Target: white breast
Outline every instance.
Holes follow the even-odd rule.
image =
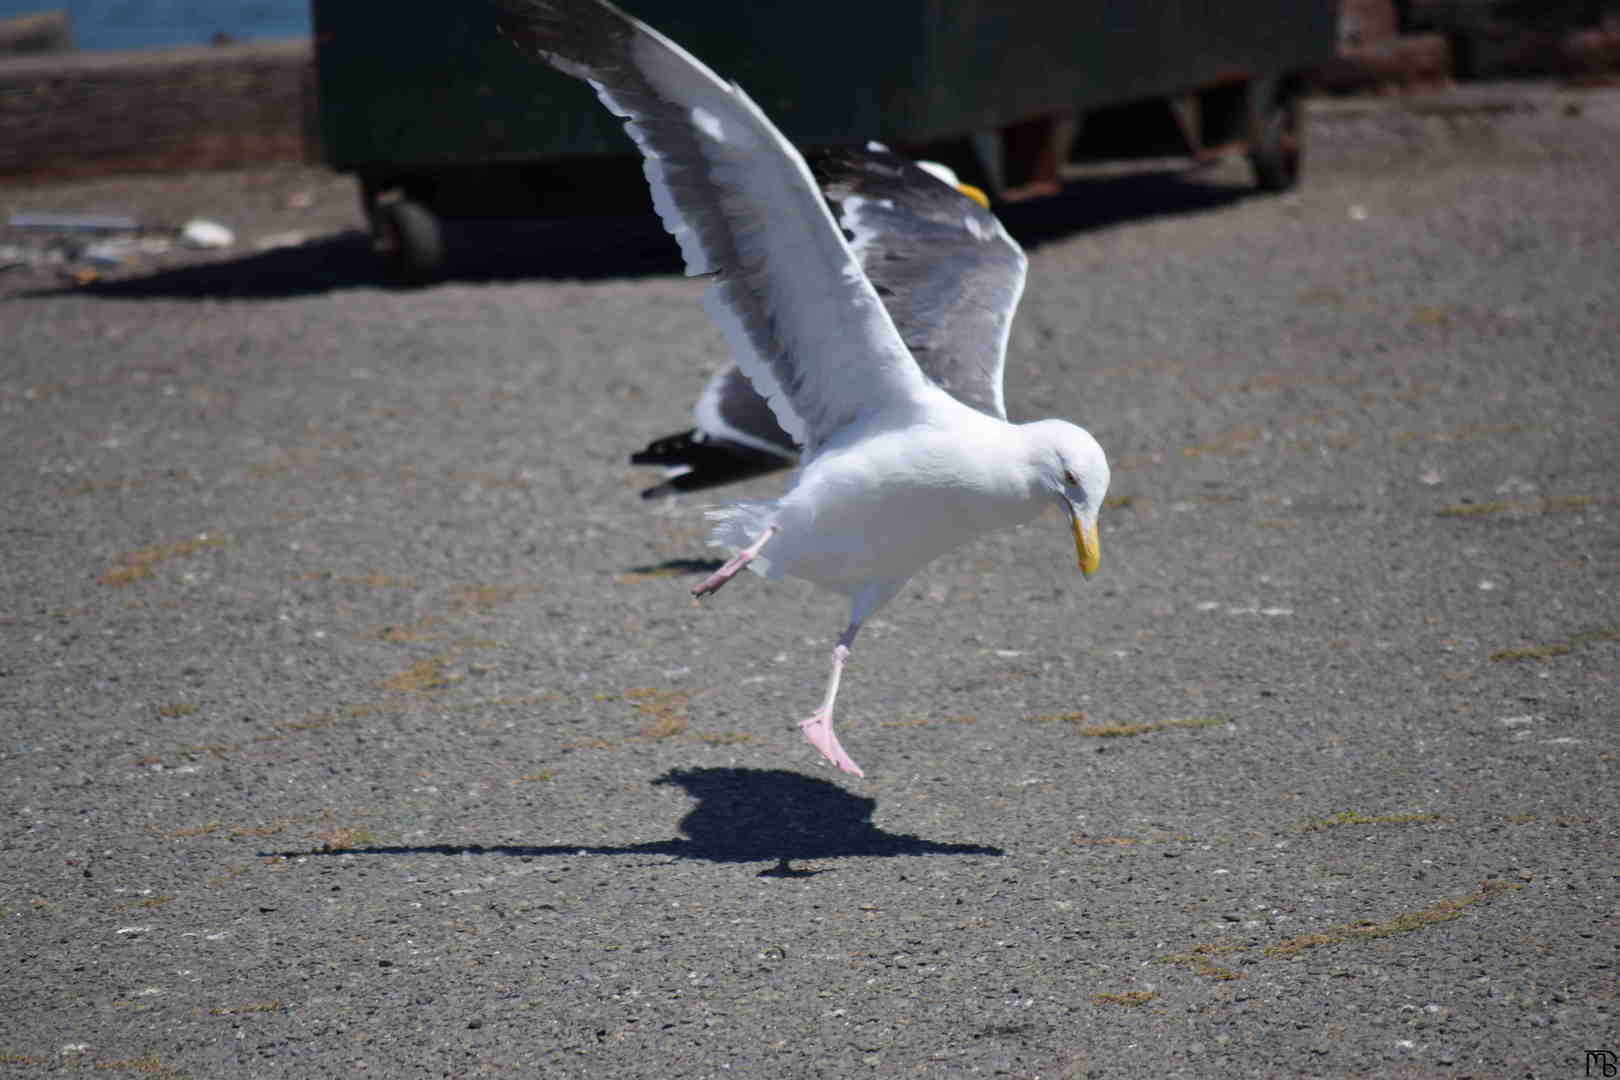
[[[796,486],[780,502],[777,519],[782,531],[767,547],[773,576],[782,572],[849,595],[874,582],[901,582],[940,555],[989,531],[1019,524],[1038,514],[1045,502],[1034,487],[1016,427],[958,405],[943,423],[920,422],[829,447],[806,465]]]

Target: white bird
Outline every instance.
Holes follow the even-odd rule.
[[[680,247],[688,275],[713,275],[704,306],[724,331],[740,370],[766,400],[782,429],[803,449],[796,481],[784,497],[712,510],[713,542],[736,553],[691,592],[702,598],[750,566],[770,577],[800,577],[851,599],[850,620],[833,649],[831,673],[821,705],[799,725],[807,738],[832,764],[858,777],[864,774],[842,747],[833,728],[834,705],[851,645],[863,623],[929,561],[984,533],[1028,521],[1052,504],[1069,517],[1081,571],[1094,574],[1099,560],[1097,517],[1110,479],[1106,455],[1088,431],[1060,419],[1012,425],[1005,420],[1000,381],[1008,328],[1023,283],[1023,256],[995,220],[962,225],[995,251],[1016,253],[1017,274],[981,294],[971,276],[938,294],[955,298],[961,325],[979,324],[977,369],[952,390],[980,405],[965,404],[923,373],[857,254],[891,207],[880,198],[844,210],[850,241],[832,216],[804,160],[739,87],[722,80],[683,48],[603,0],[499,0],[501,29],[523,50],[590,84],[640,148],[655,207]],[[924,272],[930,282],[949,282],[948,261]]]

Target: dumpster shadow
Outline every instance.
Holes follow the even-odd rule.
[[[1010,234],[1029,251],[1080,234],[1134,221],[1205,212],[1236,204],[1258,194],[1254,188],[1211,180],[1202,169],[1194,167],[1067,180],[1058,194],[1025,202],[998,206],[995,211]]]
[[[626,216],[445,223],[446,257],[439,283],[511,282],[530,280],[590,280],[679,274],[682,269],[677,246],[651,213]],[[190,265],[75,288],[43,290],[121,299],[172,298],[281,299],[353,288],[391,287],[365,233],[357,230],[320,238],[301,245]],[[1058,195],[996,208],[1010,233],[1029,249],[1116,224],[1213,210],[1252,197],[1252,188],[1210,180],[1195,170],[1175,170],[1070,180]]]
[[[49,290],[116,299],[204,299],[273,299],[313,294],[377,283],[377,261],[368,236],[356,230],[318,238],[300,245],[155,271],[144,276],[112,279],[72,289]]]
[[[913,835],[886,832],[870,821],[877,800],[852,794],[837,784],[786,770],[727,767],[672,770],[650,783],[679,786],[698,803],[677,825],[681,836],[666,840],[614,846],[561,843],[542,845],[451,845],[327,847],[316,850],[269,852],[260,854],[299,857],[331,855],[446,855],[485,854],[530,857],[556,857],[580,855],[637,855],[725,863],[770,862],[760,876],[807,877],[819,872],[792,867],[794,861],[851,857],[883,857],[937,855],[1005,855],[1004,850],[988,845],[933,842]]]
[[[682,267],[677,247],[650,212],[631,216],[444,223],[446,257],[438,283],[540,280],[584,280],[678,274]],[[315,239],[304,244],[158,271],[147,275],[100,282],[63,291],[117,299],[281,299],[353,288],[392,288],[367,233],[355,230]]]

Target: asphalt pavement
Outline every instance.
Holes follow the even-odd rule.
[[[0,703],[5,814],[0,874],[0,1075],[303,1076],[1596,1077],[1620,1049],[1620,812],[1616,812],[1620,657],[1620,92],[1503,88],[1422,107],[1352,102],[1314,109],[1305,186],[1282,198],[1253,195],[1244,167],[1077,177],[1061,197],[1004,215],[1031,251],[1030,285],[1012,336],[1006,396],[1014,418],[1069,417],[1094,431],[1115,464],[1099,577],[1083,583],[1056,516],[966,547],[925,570],[866,627],[843,684],[841,736],[869,778],[833,772],[799,738],[845,610],[801,583],[741,579],[698,609],[686,591],[709,564],[699,497],[650,505],[627,453],[679,427],[724,347],[664,241],[639,220],[545,226],[466,243],[446,283],[398,291],[377,282],[349,181],[313,169],[104,181],[0,192],[4,210],[113,210],[151,220],[204,216],[236,229],[232,249],[154,253],[78,287],[44,262],[0,274]],[[739,498],[779,491],[778,476],[738,487]]]

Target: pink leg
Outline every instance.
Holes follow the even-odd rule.
[[[759,553],[762,548],[778,530],[778,526],[772,524],[754,543],[739,551],[721,567],[702,582],[691,590],[693,597],[698,598],[716,591],[743,570]]]
[[[842,770],[861,778],[865,774],[842,747],[833,728],[833,711],[843,668],[849,654],[849,648],[861,624],[854,620],[839,639],[833,653],[833,666],[823,702],[812,716],[800,722],[800,727],[808,741],[830,762]]]

